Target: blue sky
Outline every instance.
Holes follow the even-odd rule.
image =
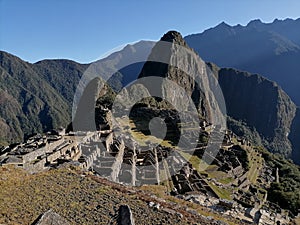
[[[151,40],[157,40],[168,30],[177,30],[183,34],[199,33],[224,21],[231,25],[241,24],[246,25],[250,20],[258,18],[265,22],[272,22],[275,18],[300,18],[300,0],[219,0],[211,1],[200,0],[196,1],[158,0],[151,1],[131,0],[126,1],[66,0],[0,0],[0,49],[16,55],[29,62],[35,62],[42,59],[57,58],[66,58],[81,62],[91,62],[112,49],[123,44],[137,41],[142,39]]]

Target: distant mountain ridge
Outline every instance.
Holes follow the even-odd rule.
[[[300,105],[300,96],[298,93],[298,88],[300,84],[300,18],[296,20],[289,19],[283,20],[275,20],[271,23],[264,23],[259,20],[254,20],[250,22],[245,26],[238,25],[234,26],[230,26],[224,22],[213,28],[207,30],[202,33],[189,35],[184,38],[191,47],[206,61],[215,63],[221,67],[235,68],[253,73],[261,74],[272,80],[276,81],[289,95],[297,105]]]

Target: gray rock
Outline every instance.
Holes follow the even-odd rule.
[[[129,206],[127,205],[121,205],[119,209],[119,212],[117,224],[120,225],[133,225],[135,224],[134,221],[132,213]]]
[[[46,212],[38,217],[38,219],[31,225],[69,225],[69,222],[58,214],[53,211],[51,209]]]

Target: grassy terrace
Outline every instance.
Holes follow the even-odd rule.
[[[148,224],[149,217],[154,224],[159,224],[161,220],[167,223],[172,223],[191,224],[185,219],[180,221],[176,215],[172,216],[163,212],[158,212],[148,207],[146,202],[136,195],[129,195],[126,190],[98,182],[92,178],[84,177],[73,170],[65,169],[60,169],[48,171],[33,175],[28,174],[22,170],[11,167],[0,167],[0,224],[30,224],[42,213],[51,208],[65,218],[72,224],[109,224],[121,204],[128,204],[131,208],[135,218],[139,218],[135,224]]]
[[[133,137],[135,141],[137,141],[140,146],[147,146],[147,142],[150,142],[155,144],[159,144],[162,146],[167,147],[171,147],[175,148],[177,146],[173,146],[171,142],[166,140],[163,140],[151,135],[146,135],[136,129],[136,127],[133,121],[128,119],[129,118],[118,118],[117,122],[120,124],[120,127],[123,131],[123,133],[129,132]],[[129,127],[128,125],[129,123]]]
[[[259,173],[263,166],[263,159],[260,155],[254,148],[246,146],[243,147],[247,152],[249,163],[249,170],[247,174],[247,177],[252,184],[256,184],[256,181],[259,175]],[[239,144],[237,140],[234,137],[232,140],[234,144]]]
[[[252,148],[247,147],[246,150],[248,154],[249,166],[249,170],[247,176],[247,177],[252,184],[255,184],[258,177],[259,173],[263,166],[263,159],[259,154],[259,153]]]
[[[200,173],[206,172],[201,167],[201,165],[209,166],[203,162],[200,158],[194,155],[192,155],[190,154],[179,150],[178,153],[179,151],[179,153],[183,158],[191,163],[193,167],[194,168]]]
[[[214,165],[210,165],[204,164],[204,162],[198,157],[194,155],[192,157],[190,154],[180,151],[179,152],[186,160],[190,162],[197,171],[201,174],[206,174],[211,178],[216,178],[217,181],[224,184],[229,183],[234,179],[230,177],[226,177],[229,176],[225,173],[221,171],[217,171],[218,166]],[[219,187],[215,185],[211,182],[207,182],[207,183],[213,191],[217,194],[219,198],[225,199],[232,200],[231,195],[230,197],[231,191],[224,188]],[[207,166],[206,170],[201,169],[201,165],[203,165]]]
[[[223,199],[232,200],[231,194],[230,190],[225,189],[217,186],[214,184],[210,182],[207,182],[207,183],[213,191],[217,194],[219,198]]]

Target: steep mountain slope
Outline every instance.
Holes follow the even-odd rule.
[[[0,114],[1,122],[1,130],[5,131],[6,130],[0,138],[1,140],[6,142],[21,141],[24,136],[35,132],[39,132],[49,130],[61,126],[65,126],[70,119],[68,106],[62,97],[32,69],[31,65],[14,56],[4,52],[0,52],[0,76],[1,104]]]
[[[182,109],[189,107],[189,103],[186,99],[186,95],[190,97],[199,113],[200,117],[204,118],[208,121],[213,122],[214,116],[212,112],[218,112],[223,105],[217,103],[215,93],[212,93],[211,89],[214,83],[206,69],[206,64],[186,43],[180,33],[176,31],[170,31],[163,35],[160,41],[153,47],[152,51],[139,76],[139,78],[155,77],[166,78],[172,82],[174,82],[174,84],[163,83],[163,81],[155,83],[150,81],[144,84],[147,88],[152,96],[158,94],[164,99],[168,101],[175,107],[178,106]],[[163,88],[159,91],[158,91],[160,84]],[[179,88],[183,88],[183,92]]]
[[[118,92],[121,88],[126,86],[131,82],[137,79],[142,68],[155,43],[156,42],[150,41],[140,41],[132,45],[126,45],[121,51],[115,52],[110,55],[106,58],[102,59],[98,61],[101,66],[105,65],[110,66],[114,69],[118,71],[118,72],[114,74],[109,78],[108,82],[113,89]]]
[[[300,68],[300,19],[294,20],[288,19],[281,21],[276,19],[273,23],[267,24],[263,23],[259,20],[252,21],[246,26],[236,25],[238,26],[230,26],[223,22],[217,26],[207,30],[200,34],[195,34],[184,37],[188,44],[198,52],[205,61],[213,62],[222,67],[228,67],[235,68],[255,73],[262,74],[268,78],[277,82],[289,95],[295,102],[298,106],[300,103],[300,97],[298,93],[298,88],[300,84],[300,78],[299,74]]]
[[[223,92],[226,104],[228,115],[228,124],[231,129],[241,136],[244,136],[256,144],[264,146],[273,152],[277,152],[287,157],[292,156],[296,162],[299,150],[296,140],[299,135],[296,131],[295,116],[296,106],[282,89],[275,83],[256,74],[252,74],[232,69],[221,69],[212,64],[208,64],[217,77]],[[156,62],[155,57],[159,55],[159,48],[156,52],[155,47],[150,55],[148,60],[142,68],[139,78],[146,78],[154,75],[160,77],[170,79],[180,86],[184,88],[200,111],[201,116],[207,115],[208,103],[204,101],[198,101],[205,99],[199,87],[196,87],[195,78],[190,78],[182,71],[167,64]],[[180,39],[180,34],[176,32],[168,32],[161,40],[173,42],[190,49],[184,41]],[[114,84],[118,83],[119,89],[125,85],[120,81],[126,77],[117,73],[109,83],[117,93]],[[192,72],[193,64],[193,60],[184,57],[178,61],[180,65],[186,65]],[[149,84],[144,84],[150,92],[156,93],[157,85]],[[173,97],[179,105],[186,102],[181,102],[182,96],[178,93]],[[132,66],[131,69],[132,74],[138,74],[139,70]],[[135,80],[134,76],[128,77],[126,74],[127,82],[129,83]],[[163,93],[165,97],[174,95],[175,94],[167,91]],[[167,103],[159,103],[165,107],[169,107]],[[165,57],[169,57],[167,51],[164,51]],[[110,60],[118,60],[111,56]],[[118,53],[124,56],[122,51]],[[293,121],[293,129],[291,129]],[[149,102],[144,102],[149,105]],[[141,88],[138,89],[142,92]]]
[[[76,89],[78,83],[82,75],[87,68],[89,64],[80,64],[76,62],[69,60],[43,60],[36,63],[32,64],[32,67],[39,75],[42,78],[50,84],[68,103],[70,107],[73,101],[74,93]]]
[[[245,129],[246,126],[247,131],[239,134],[249,139],[250,135],[258,145],[263,145],[270,151],[279,153],[287,157],[294,156],[299,150],[294,142],[297,138],[293,139],[293,143],[291,143],[288,137],[291,131],[291,127],[296,113],[296,105],[292,102],[290,98],[276,83],[256,74],[252,74],[232,69],[221,69],[212,64],[207,64],[217,77],[223,93],[229,118],[228,123],[231,129],[238,134],[237,130]],[[185,89],[191,96],[201,115],[208,115],[211,103],[205,102],[205,97],[201,89],[196,85],[197,77],[191,78],[177,68],[152,61],[156,60],[150,60],[144,65],[139,78],[156,75],[157,76],[166,77],[175,82]],[[168,32],[161,40],[171,41],[190,49],[186,43],[180,39],[180,34],[176,32]],[[190,57],[182,57],[179,61],[179,65],[186,65],[191,68],[186,71],[193,71],[194,64]],[[176,99],[182,99],[181,93],[176,93]],[[158,55],[154,47],[151,54]],[[205,77],[202,73],[200,78],[205,80]],[[153,84],[150,84],[148,88],[153,89]],[[246,124],[239,123],[240,121]],[[298,137],[298,134],[293,134]]]
[[[226,103],[227,111],[228,115],[237,121],[243,121],[251,128],[252,132],[259,134],[262,142],[257,144],[262,144],[273,152],[278,152],[286,156],[290,156],[293,148],[288,138],[296,111],[296,106],[289,97],[276,83],[256,74],[252,75],[246,72],[243,72],[232,69],[218,69],[214,64],[209,64],[217,74],[219,83],[222,89]],[[230,128],[232,129],[237,133],[237,128],[233,128],[233,124],[229,123]],[[246,133],[240,135],[248,136]]]
[[[293,146],[294,151],[292,153],[292,157],[295,163],[296,162],[299,166],[300,164],[300,134],[300,108],[298,107],[296,112],[296,116],[294,118],[292,123],[291,132],[289,136],[289,138]]]
[[[298,29],[293,29],[298,26],[299,26],[300,22],[300,18],[299,18],[295,20],[291,19],[280,20],[276,19],[271,23],[263,23],[259,20],[255,20],[251,21],[248,25],[256,28],[259,30],[264,30],[273,31],[281,35],[286,37],[290,40],[298,45],[300,44],[300,30]]]

